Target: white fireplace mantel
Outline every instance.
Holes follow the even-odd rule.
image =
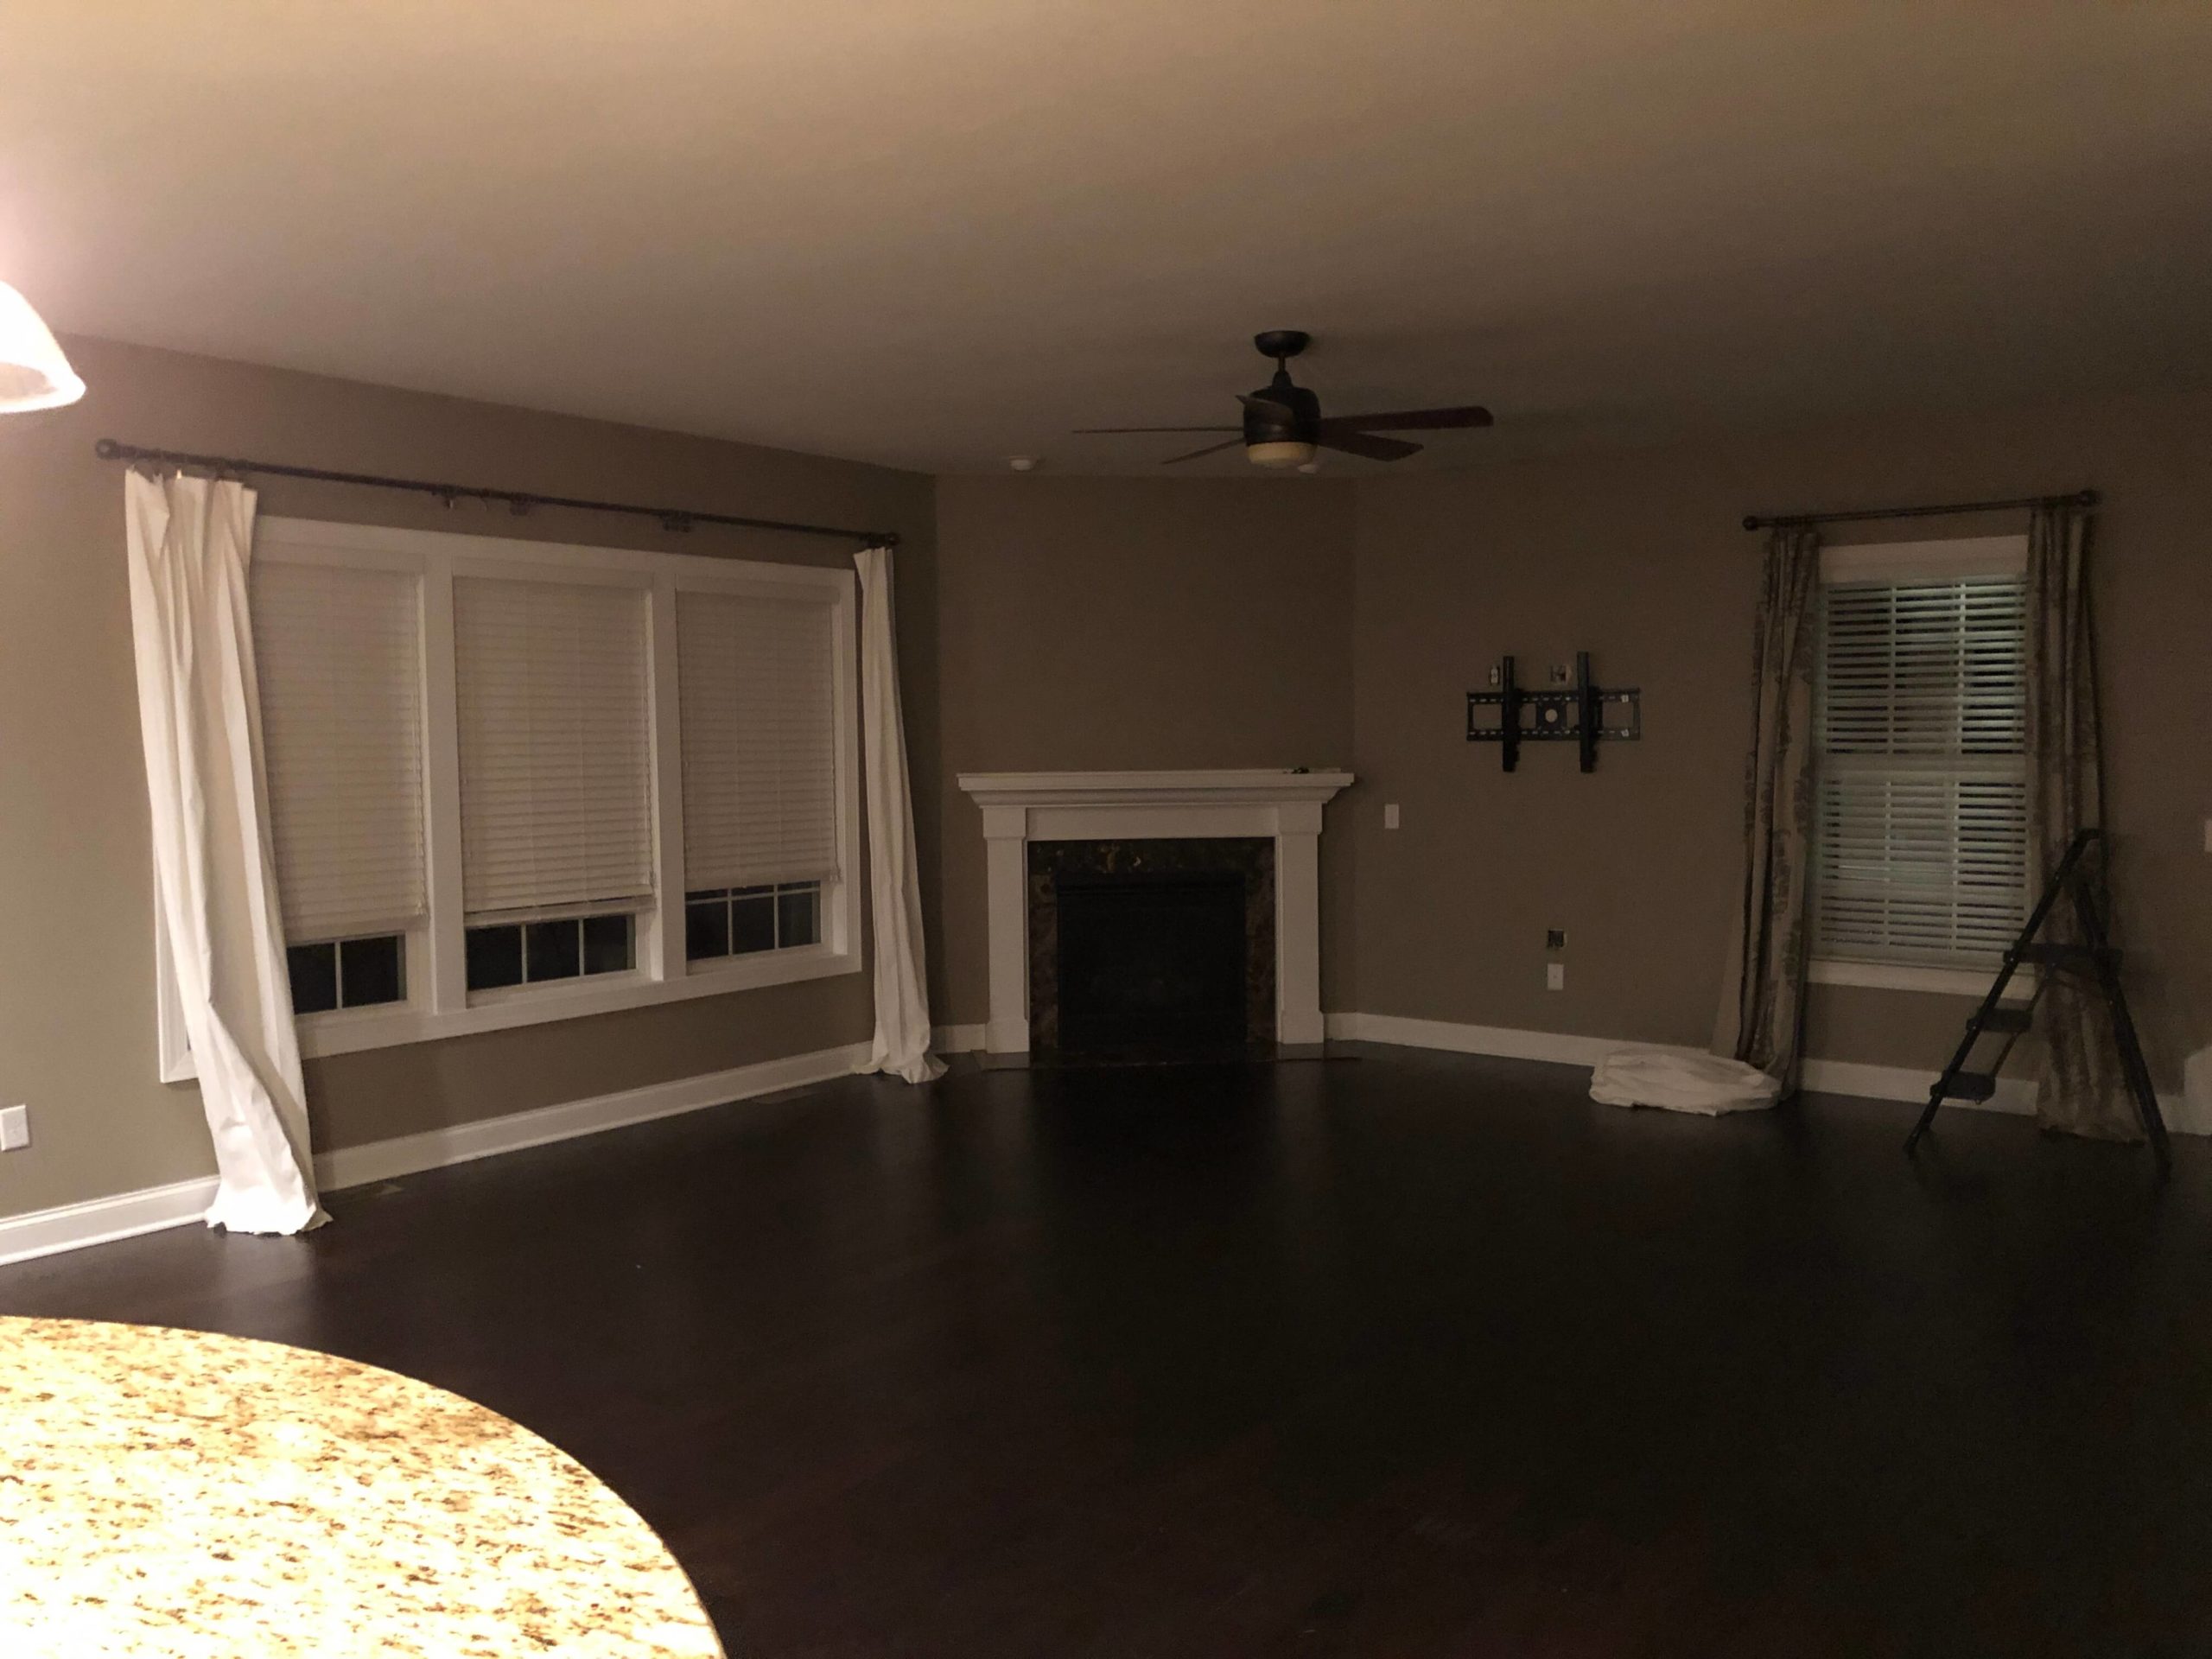
[[[1277,1040],[1285,1045],[1319,1044],[1324,1035],[1319,995],[1318,844],[1325,803],[1354,780],[1350,772],[1261,770],[1064,772],[960,774],[958,784],[981,807],[987,844],[989,977],[988,1051],[1022,1053],[1029,1047],[1027,842],[1146,838],[1262,837],[1274,842]]]

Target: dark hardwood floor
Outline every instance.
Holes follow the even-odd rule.
[[[957,1072],[931,1091],[860,1079],[334,1195],[335,1225],[299,1241],[176,1231],[0,1271],[0,1310],[175,1323],[317,1346],[422,1376],[509,1414],[575,1453],[640,1509],[688,1566],[739,1656],[1510,1656],[2212,1654],[2212,1147],[2184,1140],[2163,1192],[2142,1150],[2042,1139],[2022,1120],[1952,1112],[1917,1166],[1897,1152],[1911,1108],[1825,1100],[1719,1122],[1592,1105],[1580,1071],[1374,1049],[1346,1061],[1188,1070]]]

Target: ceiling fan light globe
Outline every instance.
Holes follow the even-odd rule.
[[[0,413],[34,410],[73,404],[84,396],[86,385],[73,372],[54,338],[30,304],[13,288],[0,282]]]
[[[1258,466],[1273,468],[1297,467],[1311,461],[1315,456],[1315,444],[1294,440],[1268,440],[1248,444],[1245,448],[1248,460]]]

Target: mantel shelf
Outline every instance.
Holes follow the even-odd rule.
[[[1354,780],[1350,772],[1261,769],[1187,770],[962,773],[958,786],[983,806],[1021,807],[1059,805],[1210,805],[1282,803],[1325,803]]]

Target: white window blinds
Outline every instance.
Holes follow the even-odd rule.
[[[653,892],[645,594],[635,588],[462,576],[453,582],[465,907],[470,920],[628,907]]]
[[[1984,964],[2012,943],[2024,918],[2026,868],[2024,633],[2025,584],[2018,575],[1974,575],[1955,580],[1842,582],[1823,589],[1815,872],[1815,955],[1964,965]]]
[[[834,609],[827,601],[685,591],[677,600],[686,884],[692,891],[830,878],[838,874]]]
[[[259,560],[252,567],[250,592],[278,885],[287,935],[295,943],[404,930],[425,914],[420,582],[411,572]]]

